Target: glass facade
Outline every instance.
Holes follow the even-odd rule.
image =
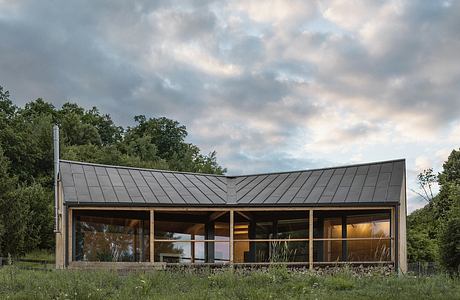
[[[150,231],[149,216],[147,213],[113,212],[80,211],[75,214],[75,260],[80,261],[128,262],[138,262],[149,261],[149,229]]]
[[[325,218],[323,222],[323,230],[324,238],[332,240],[325,240],[323,243],[323,252],[324,250],[323,259],[324,262],[342,261],[342,240],[334,240],[332,239],[342,238],[342,218],[333,217],[331,218]]]
[[[351,262],[389,262],[392,256],[391,241],[390,210],[362,211],[314,211],[313,228],[313,261],[318,263]],[[230,263],[230,213],[226,211],[162,211],[154,211],[153,242],[153,261],[164,263]],[[235,211],[233,225],[233,263],[267,263],[272,262],[309,263],[309,211]],[[128,262],[150,262],[150,211],[122,211],[76,210],[74,214],[73,257],[75,261]]]
[[[155,213],[154,232],[155,239],[154,248],[154,262],[183,263],[224,263],[229,261],[229,213],[227,212],[182,212],[167,211]]]
[[[328,211],[315,213],[314,229],[315,227],[314,258],[315,261],[324,263],[331,262],[370,262],[391,261],[390,211],[385,211],[371,212]]]
[[[243,263],[288,262],[305,262],[308,258],[308,213],[295,211],[291,212],[268,212],[252,211],[242,213],[236,212],[234,230],[234,262],[239,263]]]
[[[363,238],[366,240],[353,240],[347,242],[347,261],[389,261],[391,256],[390,245],[390,222],[388,214],[369,214],[367,215],[361,215],[351,216],[347,218],[347,238],[358,239]]]

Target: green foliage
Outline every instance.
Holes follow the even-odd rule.
[[[410,261],[439,261],[447,270],[452,271],[458,270],[459,266],[460,249],[459,242],[460,241],[458,224],[460,217],[460,152],[454,149],[443,166],[443,171],[438,175],[438,179],[440,186],[440,192],[423,208],[413,212],[408,218],[408,255]],[[422,177],[427,174],[421,174]]]
[[[453,150],[449,156],[447,161],[443,164],[443,171],[439,176],[439,182],[442,186],[443,185],[451,183],[456,184],[460,184],[460,149],[458,150]]]
[[[354,275],[347,272],[340,272],[333,274],[320,274],[313,272],[295,271],[285,269],[253,270],[249,271],[237,270],[207,270],[195,271],[188,269],[131,273],[123,275],[108,271],[56,271],[46,272],[19,270],[11,266],[0,268],[0,299],[19,299],[458,299],[460,295],[460,278],[441,275],[426,277],[400,276],[391,275],[387,276],[380,275],[364,276]]]
[[[35,183],[29,186],[25,186],[9,191],[5,196],[0,199],[1,221],[3,229],[1,241],[0,254],[4,256],[8,253],[19,255],[38,248],[52,248],[54,243],[52,232],[52,212],[51,193],[49,189],[45,189],[39,183]]]
[[[60,127],[61,141],[61,157],[65,159],[98,163],[150,168],[222,174],[226,171],[217,162],[216,153],[212,152],[208,155],[201,154],[198,147],[185,141],[187,134],[186,127],[175,121],[164,117],[148,119],[144,116],[135,116],[136,126],[125,129],[115,124],[109,114],[103,114],[95,107],[87,110],[74,103],[66,103],[60,108],[56,108],[50,103],[40,98],[21,107],[16,107],[10,99],[10,94],[0,86],[0,255],[11,252],[14,256],[38,248],[50,248],[54,246],[52,209],[53,163],[52,126],[57,123]]]
[[[437,260],[438,246],[435,240],[430,238],[426,231],[422,231],[418,228],[414,229],[410,228],[407,235],[407,244],[408,260],[415,262],[432,262]]]
[[[46,249],[36,249],[38,250],[33,250],[25,254],[22,258],[27,259],[33,260],[37,260],[54,261],[55,259],[55,255],[54,251]]]
[[[132,156],[137,156],[145,160],[158,161],[162,160],[167,162],[170,170],[218,174],[222,174],[227,171],[218,165],[215,152],[211,152],[208,156],[200,153],[200,149],[195,145],[184,142],[188,134],[185,126],[181,125],[176,121],[164,117],[147,119],[144,115],[134,116],[134,120],[137,122],[137,126],[128,128],[125,134],[122,146],[122,152]]]
[[[441,261],[443,265],[449,272],[456,273],[460,273],[460,217],[456,217],[449,220],[446,225],[440,237],[440,245]]]
[[[0,146],[0,212],[2,212],[0,216],[0,257],[8,253],[6,245],[9,241],[9,238],[7,234],[9,221],[6,215],[10,212],[9,201],[11,198],[11,194],[14,190],[17,183],[16,177],[12,177],[8,174],[10,163],[6,157],[3,154],[2,148]]]

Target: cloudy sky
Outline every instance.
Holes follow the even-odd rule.
[[[302,169],[399,158],[407,158],[409,187],[414,187],[416,173],[427,166],[439,169],[451,150],[460,146],[460,1],[340,1],[248,1],[113,1],[20,1],[0,0],[0,84],[10,91],[16,104],[21,105],[38,97],[43,97],[58,106],[70,100],[88,108],[95,105],[125,126],[133,124],[132,117],[137,114],[171,117],[186,125],[190,134],[189,140],[207,152],[217,150],[220,164],[228,168],[229,174]],[[424,204],[409,190],[409,211]]]

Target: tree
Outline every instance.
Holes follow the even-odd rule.
[[[10,94],[0,86],[0,255],[12,254],[17,255],[36,248],[50,248],[54,247],[53,234],[53,208],[52,210],[53,166],[52,125],[56,124],[60,125],[61,139],[61,157],[65,159],[138,167],[222,174],[225,170],[217,162],[216,153],[212,152],[208,155],[203,155],[197,146],[186,142],[187,128],[176,121],[164,117],[156,118],[141,116],[134,117],[137,125],[126,130],[116,125],[108,114],[102,114],[96,106],[88,110],[74,103],[65,103],[61,108],[57,108],[49,102],[40,98],[28,103],[23,107],[16,107],[10,99]]]
[[[14,221],[10,222],[10,217],[20,206],[16,203],[11,201],[12,194],[17,184],[17,178],[10,176],[9,171],[10,163],[3,153],[2,149],[0,147],[0,213],[1,211],[0,220],[1,233],[0,238],[0,256],[4,256],[10,253],[15,253],[16,241],[17,236],[14,235]],[[18,231],[21,237],[22,226],[19,226]],[[19,212],[20,217],[24,215]]]
[[[168,169],[173,170],[193,172],[204,172],[214,174],[222,174],[227,171],[219,166],[216,159],[216,153],[212,152],[208,155],[204,155],[200,153],[200,149],[195,145],[184,142],[188,134],[186,128],[178,122],[164,117],[147,119],[144,115],[134,116],[134,120],[139,124],[133,127],[129,127],[122,142],[121,151],[131,156],[147,157],[153,161],[164,160],[168,164]]]
[[[439,176],[439,181],[440,185],[443,185],[451,183],[456,185],[460,184],[460,149],[458,150],[453,150],[449,156],[447,160],[443,165],[443,171]]]
[[[173,156],[182,154],[185,149],[184,141],[187,135],[186,127],[179,124],[179,122],[164,117],[156,118],[151,118],[147,119],[144,115],[134,116],[134,120],[139,124],[136,126],[128,128],[125,138],[125,142],[129,143],[130,141],[138,139],[138,138],[148,136],[150,139],[150,143],[155,145],[157,149],[157,153],[159,157],[168,160],[172,159]]]
[[[460,151],[454,149],[444,164],[442,172],[438,176],[440,191],[436,196],[432,197],[428,184],[432,183],[434,180],[431,170],[422,173],[419,177],[419,181],[425,185],[424,196],[430,198],[426,206],[411,213],[408,218],[408,255],[410,260],[427,261],[438,260],[447,270],[452,271],[458,267],[458,255],[460,255],[458,231],[458,220],[460,217],[460,210],[458,207],[460,204]]]
[[[418,228],[409,228],[407,236],[407,246],[408,260],[415,262],[432,262],[437,260],[438,246],[436,240],[432,239],[427,231],[423,231]]]
[[[443,224],[439,238],[440,258],[442,264],[446,270],[452,273],[460,273],[460,184],[450,183],[449,186],[449,193],[448,198],[450,198],[452,203],[446,217],[447,221]],[[449,180],[456,182],[455,178],[451,177]]]
[[[3,118],[7,118],[9,119],[13,117],[17,109],[13,104],[9,97],[10,97],[9,91],[4,91],[2,86],[0,86],[0,114],[1,114]]]
[[[124,130],[121,126],[116,126],[109,115],[107,114],[102,115],[96,107],[91,107],[93,108],[85,112],[81,118],[83,123],[93,125],[97,130],[101,140],[102,145],[109,145],[121,142]]]
[[[440,236],[440,247],[441,261],[446,270],[452,273],[460,273],[460,218],[458,216],[449,220]]]
[[[437,177],[433,172],[433,168],[423,170],[421,173],[418,174],[417,178],[417,182],[419,187],[422,191],[423,192],[419,192],[417,191],[412,189],[412,191],[418,194],[423,199],[427,202],[430,203],[433,199],[434,198],[433,191],[433,185],[438,182],[437,181]]]

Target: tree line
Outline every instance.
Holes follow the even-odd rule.
[[[52,249],[54,245],[53,224],[53,155],[52,126],[57,123],[60,127],[60,142],[61,158],[70,160],[148,168],[218,174],[222,174],[227,171],[218,164],[215,151],[208,154],[202,154],[198,146],[185,141],[188,134],[186,127],[178,122],[165,117],[153,118],[142,115],[134,117],[134,126],[125,128],[114,123],[110,115],[101,113],[97,107],[86,109],[74,103],[66,103],[59,108],[40,98],[19,107],[12,102],[9,92],[0,86],[0,256],[13,255],[20,255],[35,249]]]
[[[407,223],[408,230],[407,234],[408,252],[408,257],[409,261],[420,262],[440,262],[448,271],[458,273],[460,266],[460,149],[452,151],[447,160],[443,165],[443,171],[435,175],[431,169],[426,170],[419,174],[418,179],[419,185],[421,190],[420,195],[427,203],[424,207],[413,212],[408,216]],[[433,196],[432,189],[432,184],[436,182],[439,184],[440,188],[438,195]]]

